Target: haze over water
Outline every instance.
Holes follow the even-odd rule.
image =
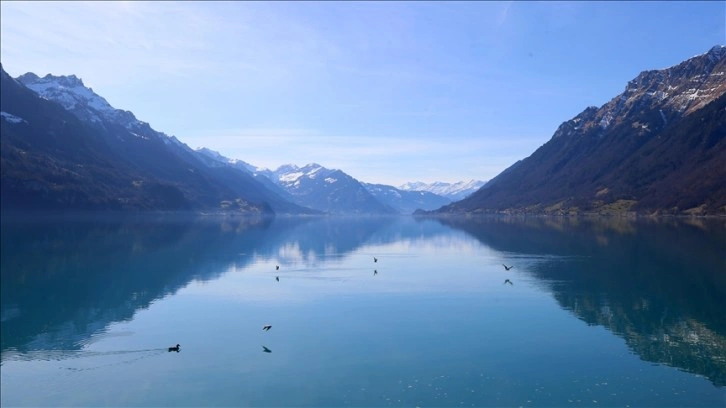
[[[726,402],[726,229],[723,220],[650,220],[500,217],[439,219],[322,217],[261,219],[165,216],[2,217],[0,264],[1,339],[0,402],[2,406],[676,406],[723,406]],[[180,342],[180,353],[166,351]]]

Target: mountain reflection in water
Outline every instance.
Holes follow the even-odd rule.
[[[550,292],[562,307],[590,325],[600,325],[625,339],[630,349],[644,360],[667,365],[707,377],[717,386],[726,386],[726,238],[725,220],[699,219],[634,220],[618,218],[498,217],[441,218],[443,224],[465,231],[487,246],[499,251],[544,256],[543,261],[528,266],[526,270]]]
[[[398,230],[385,230],[396,218],[380,217],[332,217],[328,218],[306,217],[249,218],[241,217],[207,217],[176,215],[110,215],[105,214],[61,217],[40,217],[4,214],[1,235],[0,279],[2,339],[0,349],[5,357],[7,349],[22,352],[45,350],[78,350],[92,338],[99,339],[110,322],[131,320],[136,311],[148,308],[151,303],[174,293],[194,280],[203,281],[215,279],[231,267],[243,268],[257,257],[273,257],[290,248],[307,256],[341,256],[372,240],[390,241],[400,238],[400,234],[420,235],[418,224]],[[435,230],[444,231],[444,227],[430,224]]]
[[[280,272],[287,272],[284,256],[301,257],[305,263],[332,263],[369,245],[398,243],[422,238],[430,241],[468,234],[516,265],[512,272],[505,272],[497,258],[491,266],[499,273],[523,275],[556,299],[560,306],[590,325],[602,326],[624,339],[631,350],[643,359],[707,377],[715,386],[726,386],[726,280],[724,220],[680,221],[637,221],[621,219],[494,217],[443,218],[436,220],[401,217],[314,217],[292,218],[188,217],[168,216],[90,216],[78,218],[2,218],[0,310],[2,360],[70,358],[91,343],[124,333],[105,333],[111,323],[132,320],[136,312],[196,281],[212,281],[231,269],[241,269],[262,259],[271,260],[271,284],[284,285],[274,281],[274,264],[280,261]],[[158,357],[157,349],[126,350],[128,360]],[[384,258],[375,264],[367,253],[366,276],[388,265]],[[102,367],[113,356],[93,355]],[[382,271],[376,282],[391,275]]]

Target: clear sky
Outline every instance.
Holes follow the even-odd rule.
[[[155,129],[175,136],[192,147],[207,147],[258,166],[274,168],[287,163],[302,165],[313,162],[341,169],[361,181],[396,185],[408,181],[488,180],[550,139],[558,125],[592,105],[600,106],[618,94],[641,71],[669,67],[726,41],[726,2],[291,2],[0,2],[0,58],[5,70],[14,77],[26,73],[65,75],[75,74],[116,108],[128,110]]]

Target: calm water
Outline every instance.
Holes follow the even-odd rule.
[[[1,243],[1,406],[568,406],[726,406],[726,227],[723,221],[653,221],[492,218],[417,220],[410,218],[288,218],[266,219],[157,217],[34,219],[3,215]],[[166,350],[180,342],[180,353]],[[515,265],[507,272],[501,264]]]

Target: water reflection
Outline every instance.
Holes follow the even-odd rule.
[[[455,247],[450,256],[463,257],[484,251],[479,243],[500,253],[505,259],[491,258],[492,281],[498,293],[523,295],[531,280],[554,297],[560,306],[590,325],[599,325],[624,338],[631,350],[645,360],[665,364],[708,377],[715,385],[726,386],[726,320],[722,317],[726,306],[726,246],[723,221],[645,222],[617,219],[605,220],[542,218],[472,218],[414,221],[409,218],[345,218],[341,217],[269,218],[101,217],[3,220],[0,243],[0,316],[2,360],[58,360],[81,355],[95,358],[90,368],[118,362],[114,354],[88,354],[88,345],[111,336],[132,335],[124,332],[105,333],[111,323],[132,319],[136,312],[196,281],[210,281],[230,270],[269,260],[269,281],[276,291],[287,288],[288,277],[296,277],[295,265],[315,266],[336,262],[369,246],[385,244],[391,255],[363,253],[366,279],[389,284],[372,290],[410,290],[420,283],[450,293],[455,284],[448,281],[448,260],[438,258],[437,249]],[[411,296],[409,304],[391,300],[378,314],[392,319],[390,323],[404,326],[397,334],[417,336],[423,328],[399,319],[403,316],[421,322],[415,306],[430,298]],[[173,339],[161,349],[125,350],[122,363],[165,355],[171,343],[192,341]],[[417,240],[416,252],[430,255],[425,266],[410,258],[398,259],[406,271],[389,270],[392,254],[406,258],[408,245]],[[277,358],[287,352],[281,343],[268,343],[266,339],[249,346]],[[439,321],[425,314],[427,334],[437,334]],[[471,286],[470,271],[456,271],[460,286]],[[252,284],[248,278],[235,288],[235,294],[244,293],[240,288]],[[422,356],[442,353],[435,345]],[[364,326],[371,314],[355,321]],[[277,284],[272,278],[284,273],[283,279]],[[502,262],[516,269],[506,272]],[[287,300],[274,308],[289,307]],[[499,331],[509,327],[498,321]],[[345,341],[360,340],[357,334]],[[418,272],[429,267],[427,276]]]
[[[231,268],[243,268],[261,258],[278,260],[283,267],[292,262],[316,263],[321,259],[334,259],[342,257],[363,245],[441,234],[447,229],[435,223],[402,223],[400,218],[374,217],[342,218],[293,217],[263,218],[163,216],[115,216],[51,217],[43,218],[3,215],[1,234],[0,279],[0,312],[2,360],[24,353],[33,356],[44,350],[63,350],[71,352],[104,338],[109,323],[132,319],[136,311],[147,308],[155,301],[174,293],[191,282],[213,280]]]
[[[441,219],[442,223],[467,232],[489,247],[504,252],[542,255],[542,261],[526,266],[526,272],[537,279],[556,299],[562,307],[590,325],[600,325],[625,339],[631,350],[645,360],[668,365],[707,377],[717,386],[726,386],[726,255],[726,230],[723,220],[654,220],[549,218],[498,217]]]

